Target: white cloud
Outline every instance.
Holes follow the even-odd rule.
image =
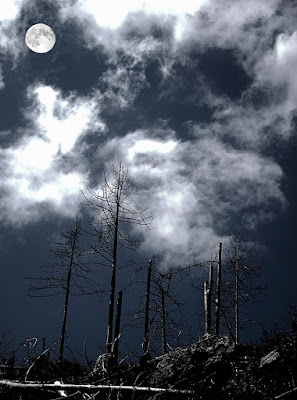
[[[199,10],[199,9],[210,0],[185,0],[181,2],[177,0],[165,0],[161,1],[155,0],[128,0],[123,2],[119,2],[116,0],[111,0],[103,4],[95,0],[82,0],[77,3],[65,2],[61,7],[61,12],[64,17],[74,16],[79,18],[82,13],[88,14],[93,16],[98,26],[111,29],[117,29],[124,23],[130,13],[145,12],[146,14],[165,15],[172,15],[178,18],[188,14],[193,14]]]
[[[148,56],[156,57],[159,61],[161,70],[164,77],[168,76],[172,65],[172,55],[168,53],[167,46],[174,47],[172,37],[180,41],[189,25],[189,21],[203,5],[207,4],[209,0],[162,1],[150,0],[141,1],[135,0],[130,0],[126,2],[120,2],[113,0],[104,4],[91,0],[84,0],[77,3],[66,1],[60,4],[60,16],[62,23],[66,20],[75,20],[81,30],[85,46],[93,50],[97,47],[100,50],[102,45],[105,51],[116,66],[123,61],[119,57],[119,51],[128,62],[127,69],[136,65],[143,67]],[[157,26],[160,31],[167,32],[168,40],[155,37],[153,32]],[[137,73],[142,72],[137,69]]]
[[[100,122],[94,122],[95,102],[89,98],[78,98],[73,95],[64,98],[60,91],[51,87],[38,84],[28,89],[28,98],[30,103],[25,111],[31,132],[23,135],[16,145],[1,150],[1,156],[4,167],[2,171],[3,179],[1,185],[5,195],[1,205],[1,218],[8,222],[19,225],[44,217],[44,213],[48,209],[64,215],[73,215],[79,206],[79,187],[85,185],[88,177],[82,158],[77,160],[80,156],[80,152],[76,145],[89,129],[102,130],[105,126]],[[68,156],[67,160],[62,158]]]
[[[103,75],[100,81],[107,85],[107,88],[103,96],[102,107],[110,108],[110,105],[112,105],[113,109],[124,109],[129,107],[134,101],[141,90],[148,85],[146,78],[143,72],[143,65],[140,64],[138,67],[138,71],[133,71],[133,68],[129,69],[126,67],[119,66],[114,68],[110,67]]]
[[[266,48],[258,59],[253,68],[253,80],[237,101],[232,101],[224,95],[219,96],[211,93],[205,82],[201,83],[204,88],[202,100],[214,111],[211,123],[199,123],[193,124],[193,134],[198,137],[218,137],[234,141],[239,145],[255,151],[261,151],[277,140],[287,140],[293,133],[292,119],[297,106],[297,86],[295,74],[297,66],[297,31],[291,34],[283,33],[277,36],[271,47]]]
[[[15,60],[25,46],[24,43],[24,37],[20,37],[17,27],[17,20],[21,11],[21,7],[25,4],[27,0],[9,0],[5,1],[1,1],[0,6],[0,50],[5,54],[11,55]]]
[[[168,1],[148,0],[144,1],[132,0],[121,2],[113,0],[103,4],[95,0],[83,0],[76,3],[67,1],[60,5],[60,15],[63,20],[73,18],[79,23],[86,36],[86,44],[90,46],[99,44],[104,46],[108,53],[115,48],[122,48],[126,42],[133,41],[130,34],[127,39],[125,33],[132,27],[141,38],[151,36],[150,30],[156,24],[163,27],[168,25],[178,47],[182,53],[192,42],[203,47],[215,46],[241,49],[242,53],[247,53],[252,58],[267,45],[275,28],[285,25],[282,16],[275,18],[275,12],[281,0],[264,0],[260,2],[256,0],[228,0],[224,2],[217,0],[202,0]]]
[[[36,121],[38,130],[50,144],[53,152],[59,150],[62,154],[71,151],[79,137],[81,136],[85,128],[90,124],[93,118],[93,129],[104,129],[104,124],[96,120],[95,116],[96,110],[98,106],[96,101],[92,98],[77,98],[73,95],[63,99],[60,90],[55,90],[49,86],[38,85],[29,89],[28,94],[32,102],[35,97],[39,107],[32,112],[31,117],[35,119],[36,111],[40,113]]]
[[[145,140],[140,140],[136,142],[133,146],[129,148],[128,152],[128,156],[129,160],[131,160],[136,156],[139,154],[155,153],[160,154],[165,154],[170,153],[173,151],[177,144],[175,141],[171,140],[167,141],[168,142],[163,143],[159,141],[147,139],[143,139]]]
[[[132,104],[138,94],[144,87],[149,85],[144,72],[149,59],[158,60],[162,78],[176,80],[173,70],[173,65],[177,62],[188,66],[192,61],[188,56],[192,49],[202,52],[206,49],[217,47],[231,50],[251,78],[256,77],[257,73],[255,67],[271,49],[271,44],[276,30],[290,30],[293,26],[289,4],[280,8],[281,0],[251,0],[247,2],[243,0],[229,0],[222,2],[217,0],[197,1],[137,1],[132,0],[115,4],[111,1],[104,5],[94,0],[85,0],[74,3],[69,1],[60,5],[60,15],[62,19],[74,18],[81,27],[85,40],[85,45],[93,49],[99,45],[104,46],[106,52],[112,61],[113,65],[101,79],[109,86],[104,97],[111,100],[114,107],[126,108]],[[162,33],[160,37],[155,35],[156,28]],[[282,114],[283,109],[279,109],[277,114]],[[287,119],[284,130],[290,123]]]
[[[224,144],[220,140],[203,138],[188,142],[178,142],[173,132],[163,131],[156,132],[139,130],[120,138],[113,138],[98,153],[109,165],[120,160],[128,167],[130,177],[137,188],[135,206],[147,209],[149,214],[155,217],[150,230],[140,230],[144,236],[143,249],[150,254],[156,253],[162,257],[162,266],[183,264],[207,258],[219,241],[227,238],[226,230],[232,225],[238,228],[254,229],[260,223],[271,219],[272,214],[287,205],[280,188],[280,182],[283,176],[281,168],[272,160],[247,151],[240,151]]]
[[[11,20],[15,19],[17,16],[20,10],[20,8],[24,0],[5,0],[7,1],[2,1],[0,4],[0,21]]]
[[[222,140],[231,141],[241,148],[253,150],[258,153],[263,151],[279,138],[285,139],[289,137],[291,133],[291,116],[284,113],[283,102],[275,103],[275,96],[272,92],[269,101],[273,104],[262,105],[249,103],[249,99],[253,94],[253,90],[256,90],[256,86],[250,88],[249,92],[245,93],[247,99],[237,103],[232,103],[228,101],[222,101],[218,109],[214,111],[212,121],[208,123],[192,123],[191,128],[193,135],[199,138],[218,137]],[[264,88],[262,89],[261,96],[269,95],[269,91],[265,94]]]
[[[182,46],[187,48],[193,44],[202,48],[218,47],[232,49],[249,67],[251,61],[256,59],[268,45],[275,29],[283,26],[283,21],[281,17],[276,17],[275,13],[280,3],[280,0],[265,0],[261,1],[255,0],[227,0],[223,2],[218,0],[212,0],[207,3],[196,16],[188,21],[188,26],[184,36]]]
[[[297,108],[297,84],[296,79],[297,57],[297,31],[294,31],[291,35],[287,33],[280,34],[276,39],[274,47],[265,54],[264,58],[259,61],[256,67],[257,77],[259,81],[267,82],[276,87],[276,90],[283,85],[286,89],[287,93],[287,98],[283,105],[283,112],[289,115],[292,110]]]

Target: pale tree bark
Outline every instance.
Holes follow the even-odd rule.
[[[194,390],[176,389],[170,389],[150,387],[137,386],[115,385],[102,385],[80,384],[68,384],[42,383],[31,382],[25,383],[17,382],[6,380],[0,380],[0,387],[5,386],[13,388],[29,389],[56,390],[54,391],[67,390],[84,390],[82,389],[91,390],[112,390],[125,391],[125,390],[149,392],[161,392],[180,395],[183,394],[190,395],[194,395]]]
[[[148,352],[149,334],[149,317],[150,297],[151,276],[152,272],[152,259],[150,259],[149,262],[148,266],[147,285],[146,291],[145,312],[144,331],[143,350],[143,354],[145,354]]]
[[[222,243],[219,243],[218,256],[217,274],[216,291],[216,295],[215,304],[216,308],[215,321],[215,327],[214,332],[216,336],[219,336],[220,318],[220,311],[221,303],[220,305],[221,285],[221,263]]]
[[[113,253],[112,264],[112,271],[110,289],[109,312],[107,332],[106,349],[106,354],[111,352],[112,341],[113,319],[114,308],[115,286],[116,278],[117,256],[118,233],[119,215],[119,188],[117,185],[116,206],[116,211],[114,231]]]
[[[209,269],[209,274],[208,293],[208,310],[207,308],[208,316],[208,333],[212,332],[211,331],[211,305],[212,301],[213,283],[213,265],[211,262]]]
[[[205,334],[208,334],[209,332],[209,327],[208,322],[209,318],[208,313],[208,282],[206,279],[204,282],[204,312],[205,330]]]
[[[209,281],[204,281],[204,297],[205,317],[205,334],[210,334],[211,330],[211,306],[212,296],[213,276],[213,265],[211,262],[209,269]]]
[[[121,314],[122,303],[122,299],[123,291],[119,291],[118,293],[117,308],[115,325],[115,329],[114,340],[113,349],[114,363],[117,364],[118,355],[119,351],[120,328]]]

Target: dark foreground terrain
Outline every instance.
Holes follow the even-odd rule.
[[[141,360],[140,364],[111,366],[105,356],[100,356],[92,373],[83,373],[79,376],[70,373],[70,367],[64,366],[64,383],[70,383],[93,386],[72,387],[64,392],[45,387],[41,388],[28,387],[22,388],[9,386],[9,382],[20,382],[25,381],[23,377],[6,382],[2,381],[0,388],[0,399],[27,400],[36,399],[92,399],[96,400],[107,399],[201,399],[254,399],[297,399],[297,334],[294,330],[262,346],[253,346],[241,344],[236,344],[228,338],[218,338],[214,336],[206,336],[197,343],[182,348],[178,348],[166,354],[151,360]],[[29,381],[52,383],[58,378],[53,375],[58,373],[53,369],[45,373],[43,368],[36,362]],[[170,389],[166,392],[142,390],[119,389],[119,386],[126,386]],[[112,390],[108,387],[96,388],[95,385],[113,385],[118,387]],[[186,394],[182,391],[192,391]],[[44,376],[40,376],[42,369]],[[67,367],[69,373],[67,378]]]

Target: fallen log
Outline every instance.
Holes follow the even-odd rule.
[[[134,391],[157,392],[161,392],[173,394],[194,394],[194,391],[190,390],[178,389],[170,389],[150,387],[133,386],[117,385],[103,385],[81,384],[59,384],[49,383],[27,382],[25,383],[7,380],[0,380],[0,386],[4,386],[14,388],[29,389],[47,389],[60,391],[63,390],[83,390],[81,389],[90,390],[129,390]]]
[[[294,387],[294,388],[290,390],[279,395],[275,396],[275,399],[281,399],[291,395],[296,391],[297,391],[297,387]]]

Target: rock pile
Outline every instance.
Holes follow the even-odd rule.
[[[168,353],[146,362],[133,366],[114,366],[107,372],[103,374],[102,357],[97,360],[96,367],[96,373],[92,375],[92,380],[98,383],[102,378],[105,383],[132,385],[163,388],[193,390],[195,394],[191,399],[264,399],[271,399],[287,391],[291,391],[296,386],[297,378],[297,361],[296,349],[297,337],[296,333],[292,333],[275,348],[271,349],[260,346],[251,346],[235,343],[228,338],[220,338],[210,335],[203,337],[199,342],[182,348],[178,348]],[[161,395],[157,398],[172,398]],[[141,398],[150,399],[150,396]],[[297,392],[294,392],[295,395],[297,399]],[[290,398],[287,394],[286,400]]]

